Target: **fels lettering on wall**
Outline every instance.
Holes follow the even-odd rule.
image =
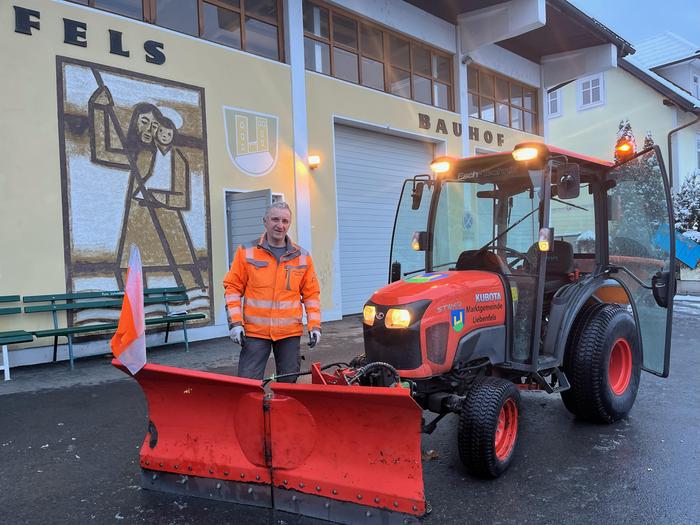
[[[478,142],[482,140],[488,144],[494,143],[494,138],[498,146],[503,146],[505,139],[504,133],[494,133],[488,129],[481,134],[479,127],[469,126],[469,139]],[[419,113],[419,128],[429,130],[433,129],[437,133],[448,134],[448,127],[444,119],[440,118],[436,120],[434,129],[429,115],[423,113]],[[453,121],[452,124],[452,133],[458,137],[462,135],[462,123]]]
[[[14,6],[15,19],[15,32],[32,36],[32,30],[40,31],[40,11]],[[85,22],[63,18],[64,32],[64,43],[81,47],[88,47],[88,28]],[[153,40],[148,40],[143,43],[146,62],[158,65],[165,63],[164,44]],[[125,48],[121,32],[109,29],[108,33],[110,53],[120,56],[129,57],[131,52]]]

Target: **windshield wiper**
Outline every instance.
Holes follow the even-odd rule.
[[[424,271],[425,271],[425,267],[421,269],[415,270],[414,271],[404,272],[403,275],[406,276]],[[434,268],[438,268],[451,265],[456,264],[456,261],[452,262],[449,262],[434,266]]]
[[[551,200],[552,200],[569,206],[580,209],[584,211],[589,211],[588,209],[581,206],[566,202],[556,198],[550,196]]]
[[[479,251],[483,250],[495,242],[512,229],[519,224],[539,210],[539,205],[529,213],[520,219],[501,233],[493,239],[480,248]]]

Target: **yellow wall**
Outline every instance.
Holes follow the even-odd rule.
[[[66,290],[57,104],[56,56],[70,57],[204,88],[207,135],[212,272],[217,323],[223,322],[223,292],[221,284],[226,268],[224,189],[242,190],[267,188],[283,193],[294,207],[290,71],[287,65],[257,57],[95,10],[62,3],[33,0],[22,0],[18,5],[39,11],[41,28],[30,36],[14,32],[13,4],[3,3],[0,21],[0,66],[3,76],[0,110],[4,130],[0,144],[0,251],[0,295],[62,293]],[[222,105],[279,116],[279,148],[277,164],[269,174],[252,178],[236,168],[229,157],[226,146]],[[87,23],[87,48],[64,44],[63,17]],[[162,66],[146,63],[143,44],[147,39],[163,42],[166,61]],[[127,58],[109,53],[108,29],[122,31],[125,48],[132,54]],[[11,323],[12,328],[35,327],[36,321],[25,316],[13,316],[12,320],[0,318],[0,330]]]
[[[321,306],[325,309],[332,308],[333,274],[334,269],[333,250],[337,235],[337,217],[334,166],[334,118],[373,126],[369,128],[379,132],[401,133],[406,136],[438,141],[444,145],[444,150],[438,154],[461,156],[461,139],[452,132],[452,121],[459,121],[459,115],[358,86],[315,73],[306,72],[306,85],[309,152],[321,154],[322,160],[320,167],[311,172],[311,217],[314,260],[323,293]],[[422,130],[419,126],[419,113],[429,114],[432,125],[431,130]],[[445,134],[434,131],[439,118],[444,119],[449,133]]]
[[[612,161],[618,127],[620,120],[629,119],[638,147],[642,147],[646,132],[650,130],[655,141],[661,148],[665,160],[667,158],[666,143],[666,135],[674,126],[673,121],[675,109],[662,105],[663,96],[619,67],[605,72],[605,104],[587,110],[577,111],[576,102],[576,81],[562,88],[563,103],[562,108],[562,116],[549,119],[549,142],[554,145],[583,154],[597,157],[603,160]]]

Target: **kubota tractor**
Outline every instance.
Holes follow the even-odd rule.
[[[669,187],[657,148],[651,148],[616,165],[537,143],[524,143],[511,152],[460,159],[437,159],[432,176],[417,176],[406,181],[398,206],[391,249],[389,284],[372,295],[363,310],[365,354],[348,364],[312,365],[311,384],[270,383],[148,364],[136,376],[149,402],[149,428],[140,453],[144,487],[268,507],[346,523],[406,523],[426,513],[421,464],[420,434],[432,431],[440,419],[451,413],[458,414],[458,451],[465,466],[478,476],[497,477],[510,465],[518,439],[519,390],[532,388],[560,394],[567,409],[583,419],[611,423],[625,416],[633,406],[642,369],[663,377],[668,375],[672,301],[675,289],[675,263]],[[425,410],[437,414],[427,422]]]

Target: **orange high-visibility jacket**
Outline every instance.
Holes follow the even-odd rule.
[[[308,332],[320,329],[320,289],[310,254],[287,238],[287,249],[278,262],[270,249],[264,233],[260,238],[241,245],[237,250],[230,269],[224,278],[225,298],[229,329],[237,325],[243,324],[247,336],[276,340],[294,336],[299,336],[303,334],[302,313],[302,302],[306,310]]]

